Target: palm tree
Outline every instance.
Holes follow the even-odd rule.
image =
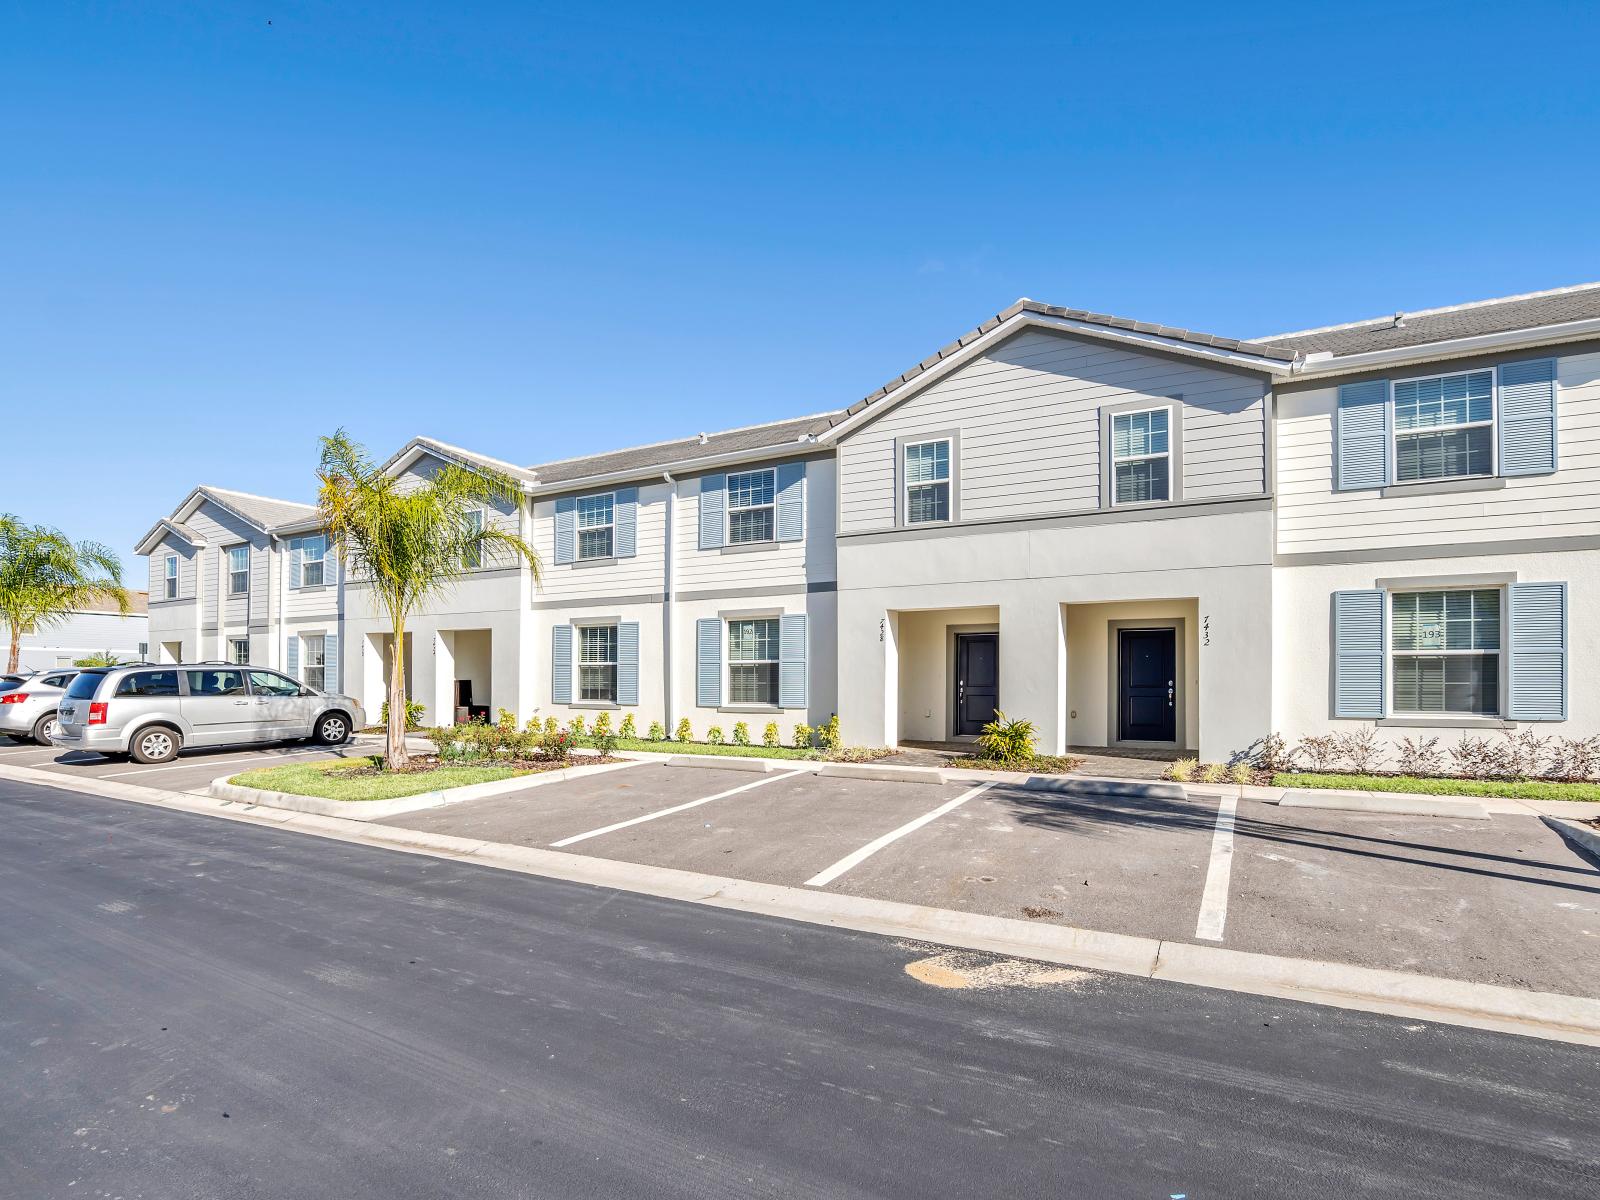
[[[537,584],[542,568],[536,551],[520,537],[478,519],[482,506],[515,500],[520,495],[516,482],[497,471],[448,465],[421,485],[389,476],[342,429],[321,440],[318,505],[328,542],[352,576],[370,587],[375,604],[388,614],[390,627],[386,764],[392,769],[403,768],[408,760],[404,737],[406,712],[404,637],[409,616],[424,603],[442,593],[468,569],[496,557],[526,561]]]
[[[130,613],[130,596],[123,586],[121,561],[108,547],[92,541],[74,543],[59,531],[42,525],[29,525],[13,514],[0,513],[0,619],[9,627],[8,673],[18,670],[21,637],[63,623],[72,612],[97,602],[113,601],[122,615]]]

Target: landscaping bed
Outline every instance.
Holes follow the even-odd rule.
[[[1077,770],[1084,762],[1083,758],[1071,756],[1036,755],[1028,758],[1000,759],[977,756],[966,756],[950,760],[942,765],[948,768],[967,770],[1008,771],[1035,774],[1068,774]]]
[[[1600,784],[1592,782],[1525,779],[1496,780],[1359,774],[1289,772],[1270,775],[1271,786],[1300,788],[1384,792],[1447,796],[1462,796],[1535,800],[1600,801]]]
[[[616,760],[588,755],[578,762],[542,758],[473,763],[442,763],[433,756],[417,755],[402,770],[385,769],[379,756],[350,758],[258,768],[233,777],[228,781],[236,786],[339,801],[383,801],[487,783],[575,766],[598,765]]]

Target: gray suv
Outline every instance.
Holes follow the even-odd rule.
[[[138,763],[160,763],[172,759],[182,747],[251,744],[310,738],[327,745],[341,744],[365,723],[365,715],[353,698],[320,692],[270,669],[221,663],[146,665],[80,670],[57,705],[57,727],[50,740],[63,748],[109,754],[130,754]]]

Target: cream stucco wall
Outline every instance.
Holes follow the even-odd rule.
[[[1109,745],[1114,739],[1112,691],[1117,659],[1112,633],[1112,622],[1163,627],[1170,622],[1178,622],[1184,693],[1183,722],[1178,734],[1181,747],[1198,749],[1200,726],[1200,692],[1199,681],[1200,645],[1203,637],[1197,600],[1184,599],[1108,604],[1074,604],[1066,606],[1068,693],[1068,742],[1073,745],[1092,746]]]

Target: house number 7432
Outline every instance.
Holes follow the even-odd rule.
[[[1202,644],[1208,647],[1211,643],[1210,632],[1210,620],[1208,614],[1203,617],[1203,631]]]

